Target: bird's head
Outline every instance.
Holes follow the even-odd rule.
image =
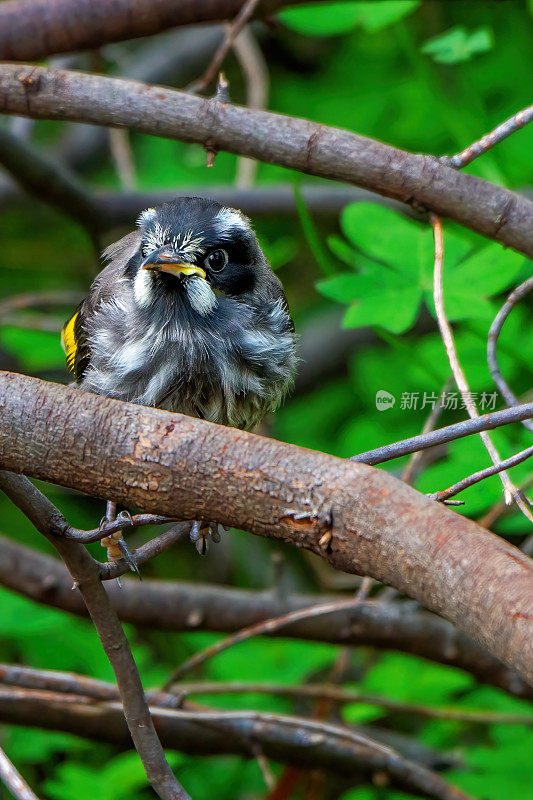
[[[237,298],[252,294],[270,270],[247,218],[239,211],[221,205],[217,202],[200,198],[183,197],[156,208],[150,208],[141,213],[137,223],[141,233],[140,259],[135,260],[134,289],[136,301],[143,306],[151,305],[161,293],[169,294],[179,293],[201,316],[210,313],[216,306],[218,293]]]

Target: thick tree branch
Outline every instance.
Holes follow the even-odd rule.
[[[427,607],[445,616],[492,653],[518,669],[528,681],[533,681],[533,563],[513,546],[452,511],[428,499],[389,474],[358,464],[185,416],[123,403],[11,373],[0,375],[0,466],[102,497],[111,497],[130,508],[185,519],[213,520],[271,538],[281,539],[319,554],[339,570],[375,577],[418,600]],[[332,534],[327,547],[320,544],[326,531]]]
[[[232,19],[241,9],[244,0],[151,0],[149,6],[142,0],[93,0],[89,3],[81,3],[77,0],[13,0],[0,6],[0,60],[40,60],[49,55],[97,47],[107,43],[156,34],[171,27]],[[269,15],[281,7],[303,3],[307,0],[262,0],[256,12],[261,15]]]
[[[74,581],[74,587],[79,589],[116,677],[121,699],[124,716],[137,751],[143,763],[149,782],[162,800],[191,800],[172,773],[154,727],[137,668],[124,632],[100,579],[98,565],[83,546],[64,537],[65,521],[53,506],[27,478],[0,471],[0,487],[32,522],[38,530],[51,542],[63,559]]]
[[[103,76],[5,63],[0,68],[0,112],[38,118],[71,120],[115,127],[125,127],[138,131],[202,144],[211,151],[224,150],[322,177],[352,183],[388,197],[427,208],[528,255],[533,257],[533,203],[522,196],[446,166],[433,157],[406,152],[350,132],[287,116],[220,103],[167,89]]]
[[[371,646],[402,651],[468,671],[481,682],[491,684],[512,694],[533,700],[533,688],[523,681],[515,670],[506,666],[477,646],[448,622],[422,609],[412,602],[378,603],[370,601],[348,610],[338,611],[326,618],[321,617],[299,621],[272,635],[354,646]],[[237,631],[261,621],[344,597],[337,595],[292,595],[282,599],[273,591],[251,591],[194,583],[145,580],[141,582],[125,579],[121,588],[114,583],[108,584],[106,590],[113,606],[122,621],[153,629],[177,631],[199,631],[204,630],[227,633]],[[71,591],[72,582],[62,562],[0,537],[0,584],[34,600],[82,616],[88,614],[80,594]]]

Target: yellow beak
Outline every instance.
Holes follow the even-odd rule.
[[[178,276],[183,275],[188,276],[193,275],[197,275],[205,279],[206,277],[206,272],[200,267],[186,263],[182,263],[167,261],[162,259],[155,262],[150,262],[143,265],[143,269],[152,269]]]

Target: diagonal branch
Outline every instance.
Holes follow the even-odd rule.
[[[522,128],[527,124],[533,120],[533,105],[530,105],[514,115],[477,141],[470,145],[461,152],[449,158],[449,164],[455,168],[462,168],[486,152],[509,136]]]
[[[243,28],[255,13],[259,0],[245,0],[242,4],[240,9],[231,24],[227,28],[226,35],[215,52],[209,64],[202,77],[189,86],[188,90],[194,92],[203,92],[215,78],[226,57]]]
[[[256,636],[271,633],[289,626],[298,621],[325,615],[344,610],[351,610],[362,601],[358,596],[348,599],[331,601],[322,605],[318,604],[309,608],[293,611],[281,616],[263,621],[242,629],[231,636],[219,641],[196,653],[178,667],[164,684],[163,689],[169,691],[189,671],[196,668],[215,656],[237,644]]]
[[[350,460],[371,465],[379,464],[406,455],[486,430],[492,430],[498,427],[512,423],[530,419],[533,417],[533,402],[515,406],[459,422],[448,426],[387,445],[353,456]]]
[[[517,668],[528,680],[533,680],[533,563],[512,545],[427,498],[389,474],[370,467],[181,415],[121,402],[11,373],[0,374],[0,466],[102,497],[112,497],[129,508],[186,519],[211,520],[291,543],[319,554],[337,569],[376,578],[419,600],[426,607],[444,615],[494,655]]]
[[[523,462],[533,456],[533,447],[529,447],[503,461],[498,462],[489,467],[474,473],[465,478],[448,488],[428,495],[432,499],[443,502],[468,488],[473,485],[504,470],[509,469]]]
[[[172,773],[155,730],[136,665],[122,627],[100,580],[98,565],[83,546],[61,536],[66,522],[61,518],[56,509],[27,478],[0,471],[0,487],[35,526],[54,546],[63,559],[74,581],[75,587],[79,589],[115,675],[119,689],[125,718],[134,743],[143,763],[148,780],[162,800],[190,800]]]
[[[410,153],[350,132],[283,115],[216,102],[185,93],[131,81],[104,77],[99,75],[9,64],[0,65],[0,111],[4,113],[47,119],[61,119],[114,127],[126,127],[137,131],[201,144],[211,151],[223,150],[321,177],[348,182],[402,202],[426,208],[533,257],[533,203],[523,196],[446,166],[434,157]]]
[[[431,215],[431,224],[433,229],[435,245],[434,278],[434,299],[437,321],[445,349],[455,381],[469,415],[471,419],[480,418],[474,401],[465,375],[459,361],[452,330],[445,313],[443,294],[443,261],[444,257],[442,223],[439,217]],[[495,470],[502,482],[504,489],[506,502],[510,505],[514,500],[529,521],[533,522],[533,515],[505,470]],[[502,460],[487,431],[480,431],[480,437],[494,465],[500,465]]]
[[[37,149],[5,129],[0,129],[0,164],[7,169],[27,192],[41,201],[47,202],[72,218],[88,231],[93,240],[97,243],[97,237],[103,226],[102,215],[95,200],[91,194],[68,168],[64,167],[41,154]]]
[[[519,400],[510,389],[504,379],[499,368],[497,357],[497,341],[504,323],[514,306],[533,289],[533,277],[530,277],[519,286],[511,292],[509,296],[492,323],[488,334],[487,351],[487,357],[490,373],[500,392],[509,406],[514,406],[519,404]],[[523,420],[523,425],[533,432],[533,420]]]
[[[38,798],[11,762],[2,748],[0,748],[0,780],[6,787],[16,800],[38,800]]]
[[[340,610],[325,617],[305,618],[280,631],[271,631],[268,635],[318,641],[347,646],[370,646],[401,651],[442,663],[470,672],[478,681],[496,686],[511,694],[533,700],[533,691],[512,668],[506,666],[475,644],[445,620],[408,601],[380,603],[368,601],[349,609]],[[106,587],[113,607],[121,620],[140,626],[171,631],[209,631],[231,633],[258,622],[336,599],[344,599],[342,595],[305,595],[293,594],[283,599],[271,591],[255,591],[185,582],[153,580],[125,580],[120,588],[113,582]],[[62,562],[37,552],[0,536],[0,584],[36,601],[82,616],[88,614],[80,594],[71,590],[72,582]]]

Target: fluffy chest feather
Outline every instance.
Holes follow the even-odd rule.
[[[295,339],[290,328],[290,321],[280,301],[273,301],[258,309],[223,296],[212,313],[202,316],[180,302],[164,306],[140,307],[130,299],[113,300],[103,304],[94,315],[88,335],[91,362],[83,377],[81,388],[120,399],[177,411],[235,427],[253,428],[265,414],[277,407],[291,386],[295,369]]]

